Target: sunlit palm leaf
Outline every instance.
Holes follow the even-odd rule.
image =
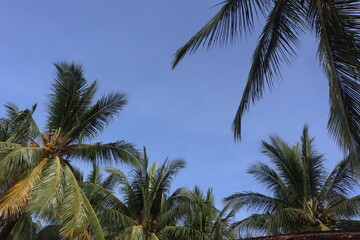
[[[75,177],[72,172],[70,168],[66,165],[64,165],[65,182],[66,182],[65,188],[64,192],[65,192],[63,203],[60,210],[60,217],[63,225],[59,233],[64,237],[69,237],[72,239],[90,239],[92,235],[94,238],[99,240],[104,239],[104,236],[100,225],[94,211],[85,195],[78,184]]]
[[[0,214],[6,219],[13,219],[17,217],[25,211],[28,201],[29,201],[32,189],[38,184],[41,179],[41,175],[43,170],[47,163],[47,161],[41,161],[31,172],[27,177],[22,180],[18,182],[13,186],[5,193],[1,196],[0,201]]]
[[[56,156],[53,159],[49,159],[47,166],[43,169],[42,177],[40,182],[33,190],[33,195],[32,199],[29,204],[28,209],[29,212],[37,214],[50,220],[58,214],[55,210],[59,208],[64,198],[63,185],[64,183],[62,182],[63,170],[61,164],[60,158]]]

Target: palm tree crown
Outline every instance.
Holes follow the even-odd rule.
[[[104,239],[103,233],[97,218],[88,200],[79,186],[71,164],[71,160],[81,160],[91,162],[110,161],[130,162],[135,159],[136,151],[132,145],[123,141],[118,141],[110,143],[99,143],[88,144],[87,141],[91,140],[99,135],[112,119],[114,115],[118,114],[126,103],[126,96],[122,93],[114,93],[105,95],[94,103],[93,102],[97,87],[96,81],[89,85],[83,75],[83,70],[81,66],[74,64],[60,63],[55,65],[57,73],[48,102],[47,111],[48,115],[45,131],[23,135],[20,143],[6,142],[0,142],[0,183],[10,185],[9,189],[0,197],[0,214],[6,220],[11,221],[27,213],[35,214],[47,220],[56,219],[62,224],[60,233],[62,237],[73,239]]]
[[[265,234],[275,234],[302,231],[336,230],[359,229],[360,221],[351,220],[360,216],[360,196],[350,197],[353,191],[358,179],[353,172],[352,162],[347,159],[340,162],[329,175],[325,172],[323,163],[324,159],[323,155],[318,154],[313,144],[314,139],[309,137],[306,125],[303,131],[300,144],[291,147],[278,137],[270,137],[271,143],[263,141],[263,153],[270,158],[271,162],[275,165],[275,169],[263,163],[253,164],[248,171],[258,182],[266,187],[273,194],[269,196],[253,192],[236,193],[225,199],[229,203],[237,204],[256,213],[247,218],[236,223],[239,231],[247,231]]]
[[[125,175],[122,171],[112,168],[108,168],[107,171],[112,179],[115,178],[120,187],[121,200],[105,187],[98,184],[87,182],[82,185],[96,211],[103,227],[107,233],[109,239],[121,239],[136,240],[141,239],[145,240],[170,239],[174,236],[185,234],[189,234],[190,230],[175,225],[181,214],[180,208],[177,206],[183,195],[183,189],[176,190],[173,194],[169,195],[171,183],[173,179],[179,171],[185,167],[185,163],[182,159],[168,160],[158,167],[156,161],[149,167],[149,161],[144,147],[143,155],[138,161],[138,163],[133,165],[130,178]]]
[[[237,238],[237,234],[232,225],[238,206],[232,206],[232,204],[226,204],[224,208],[219,211],[215,206],[215,196],[211,188],[204,194],[199,187],[195,187],[194,190],[188,193],[186,198],[182,200],[182,206],[188,210],[184,212],[184,216],[180,224],[196,231],[200,237],[188,238],[195,240],[216,240],[235,239]],[[180,240],[184,238],[179,238]]]
[[[360,25],[359,17],[360,2],[356,0],[296,0],[292,1],[280,0],[225,0],[218,5],[222,6],[219,12],[198,32],[182,47],[176,51],[173,63],[173,69],[186,54],[195,52],[202,44],[209,48],[216,45],[224,45],[235,40],[240,35],[245,35],[249,33],[254,25],[254,16],[261,12],[266,18],[266,22],[253,55],[252,63],[245,88],[233,124],[234,138],[241,139],[241,119],[245,111],[249,109],[251,103],[262,98],[266,86],[271,89],[277,76],[281,76],[280,69],[282,63],[289,63],[296,54],[296,49],[300,42],[300,35],[309,30],[314,33],[319,42],[318,51],[319,58],[329,81],[330,107],[330,114],[328,124],[328,129],[342,148],[358,155],[360,143]]]

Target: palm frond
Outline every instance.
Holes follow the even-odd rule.
[[[9,190],[1,196],[0,201],[0,215],[6,219],[12,219],[16,218],[25,211],[27,204],[30,199],[31,192],[36,185],[38,184],[41,179],[41,175],[43,171],[45,166],[47,165],[47,161],[41,161],[31,172],[27,177],[19,181],[9,188]]]
[[[123,93],[113,93],[104,96],[88,109],[81,115],[77,118],[77,123],[66,136],[70,139],[76,139],[81,142],[84,140],[91,139],[95,137],[104,130],[105,126],[107,126],[112,120],[114,116],[118,114],[124,107],[127,103],[126,95]]]
[[[96,239],[104,239],[104,235],[102,229],[94,211],[85,195],[78,184],[75,177],[68,165],[63,165],[65,178],[64,180],[66,183],[64,191],[64,198],[63,203],[60,210],[60,218],[63,225],[60,231],[60,235],[64,237],[83,239],[90,239],[92,235],[92,237]]]
[[[35,239],[36,233],[38,230],[39,226],[37,226],[37,224],[33,222],[31,216],[27,215],[24,215],[18,220],[11,233],[11,240],[22,240],[27,239],[32,240],[30,239]]]
[[[233,194],[223,200],[227,203],[231,203],[234,205],[239,205],[242,207],[240,208],[245,208],[250,211],[256,211],[273,213],[280,209],[285,208],[289,206],[289,204],[285,202],[281,199],[279,199],[267,196],[259,193],[249,192],[246,192],[242,193],[237,193]]]
[[[337,222],[337,225],[338,229],[345,230],[349,231],[350,230],[358,231],[360,228],[360,221],[358,220],[341,220]]]
[[[275,196],[279,198],[285,198],[286,191],[286,187],[281,178],[274,169],[271,168],[267,165],[263,163],[259,162],[255,164],[252,164],[248,170],[247,169],[247,173],[252,174],[257,181],[261,184],[265,186],[268,190],[274,192]]]
[[[42,157],[42,149],[38,147],[21,147],[13,148],[18,145],[4,143],[0,145],[1,147],[6,145],[11,147],[7,149],[4,148],[0,150],[0,182],[6,181],[10,181],[20,179],[25,176],[41,161]]]
[[[309,138],[308,126],[305,124],[301,138],[301,146],[302,156],[301,154],[304,170],[304,181],[305,179],[304,188],[304,194],[306,195],[305,199],[316,199],[321,190],[321,186],[322,186],[324,182],[325,174],[323,163],[324,159],[323,155],[317,153],[313,143],[315,138]]]
[[[78,116],[81,116],[88,108],[96,91],[96,81],[88,87],[87,85],[87,81],[84,77],[84,71],[81,65],[77,65],[74,63],[69,64],[62,62],[55,64],[57,71],[57,75],[55,79],[55,83],[52,84],[52,94],[49,95],[50,100],[48,104],[48,112],[47,129],[54,130],[61,128],[64,133],[67,133],[72,127],[75,122],[78,121]]]
[[[18,108],[15,104],[8,104],[4,106],[7,108],[7,118],[3,120],[6,122],[6,129],[4,134],[1,140],[10,142],[15,143],[20,143],[24,145],[28,143],[29,140],[37,138],[40,134],[40,131],[36,123],[33,118],[33,114],[36,109],[36,104],[32,106],[31,110],[27,109],[20,112]]]
[[[350,195],[357,183],[358,178],[353,171],[352,162],[350,158],[346,158],[338,163],[328,177],[324,183],[322,188],[321,195],[320,195],[322,199],[327,199],[331,205],[332,204]]]
[[[352,218],[356,218],[360,216],[360,195],[347,199],[343,199],[332,205],[328,208],[328,212],[329,212],[341,218],[346,219]]]
[[[269,221],[270,215],[271,214],[252,214],[252,215],[240,221],[234,222],[232,225],[233,228],[237,230],[242,237],[251,237],[255,235],[265,235],[269,234],[267,222]]]
[[[196,239],[209,240],[209,238],[205,235],[199,231],[192,228],[181,226],[166,226],[168,227],[164,227],[159,234],[164,237],[170,239]]]
[[[131,213],[126,205],[110,191],[106,189],[99,185],[91,183],[92,182],[85,182],[87,183],[82,183],[81,186],[89,200],[95,208],[96,207],[110,208],[112,209],[123,213],[127,215],[130,215]]]
[[[241,139],[241,120],[245,111],[249,109],[251,103],[263,98],[263,94],[266,83],[270,91],[273,86],[274,78],[281,76],[280,71],[280,67],[283,62],[290,63],[290,60],[296,55],[294,48],[299,45],[298,35],[303,32],[304,24],[302,20],[304,13],[302,9],[300,1],[294,1],[278,0],[267,18],[267,21],[260,38],[259,42],[253,55],[252,63],[248,78],[233,124],[233,130],[235,139]]]
[[[62,202],[64,195],[62,184],[63,168],[62,169],[60,158],[57,156],[52,159],[49,159],[47,164],[43,171],[41,180],[38,185],[33,188],[31,201],[29,202],[28,211],[36,214],[41,216],[47,220],[53,219],[57,215],[53,215],[58,213],[54,210],[59,208]]]
[[[294,198],[299,198],[303,199],[304,189],[302,183],[304,182],[303,167],[299,159],[299,149],[291,147],[278,137],[270,137],[271,144],[264,141],[262,142],[263,148],[263,153],[267,155],[274,164],[275,164],[280,176],[283,180],[287,187],[288,187],[294,191],[292,194]]]
[[[94,163],[107,162],[107,163],[116,162],[131,163],[136,164],[138,157],[138,152],[133,144],[122,141],[118,141],[110,143],[101,143],[101,142],[89,144],[78,144],[69,146],[73,149],[71,153],[71,157],[87,161]]]
[[[334,2],[317,0],[312,4],[316,3],[315,12],[309,20],[313,22],[317,35],[320,40],[318,54],[329,81],[330,89],[330,114],[328,124],[329,131],[337,141],[340,147],[356,156],[359,152],[360,134],[360,73],[359,69],[360,65],[360,39],[359,35],[360,27],[358,16],[360,7],[360,2],[348,0]]]
[[[230,41],[232,42],[238,35],[245,34],[251,30],[254,23],[254,17],[258,11],[265,11],[265,8],[272,2],[267,0],[262,1],[258,0],[251,1],[241,0],[226,0],[218,5],[222,5],[220,11],[199,31],[182,47],[178,49],[174,55],[172,66],[174,69],[186,54],[195,52],[202,44],[208,47],[208,48],[217,44],[222,45],[226,44]]]
[[[117,240],[123,240],[121,239],[128,240],[146,240],[146,232],[142,226],[134,226],[126,229],[121,233],[120,237],[114,238]]]
[[[299,226],[301,226],[300,222],[304,221],[309,222],[313,224],[316,222],[316,219],[309,213],[301,209],[289,207],[290,208],[284,208],[270,215],[270,216],[267,223],[268,230],[270,234],[279,234],[283,233],[292,232]]]

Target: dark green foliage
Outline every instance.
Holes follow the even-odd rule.
[[[271,161],[275,167],[275,169],[261,162],[251,165],[248,171],[261,184],[272,193],[270,196],[253,192],[236,193],[225,199],[226,203],[235,204],[256,213],[234,224],[241,233],[266,234],[276,234],[303,231],[336,230],[348,230],[360,225],[358,220],[351,220],[360,217],[360,196],[351,196],[357,185],[358,177],[354,172],[359,171],[348,157],[338,164],[330,174],[325,171],[323,163],[325,158],[315,150],[314,139],[309,137],[307,125],[303,131],[300,143],[290,146],[278,137],[270,137],[270,143],[263,141],[263,152]]]
[[[359,16],[360,6],[359,0],[306,0],[302,1],[270,0],[259,1],[235,0],[226,0],[218,4],[222,6],[219,12],[182,47],[176,51],[172,65],[173,69],[180,62],[185,55],[193,53],[202,45],[208,48],[218,45],[225,45],[242,35],[248,34],[254,26],[254,17],[261,12],[266,18],[266,22],[253,55],[252,62],[247,81],[233,124],[234,138],[241,139],[241,120],[244,113],[250,108],[250,104],[262,98],[266,88],[271,89],[275,80],[281,76],[281,66],[285,63],[290,63],[296,55],[297,48],[300,42],[300,37],[306,30],[314,33],[319,42],[318,55],[329,82],[330,108],[330,113],[328,125],[329,132],[333,135],[342,149],[351,153],[353,158],[358,159],[360,144],[360,24]]]

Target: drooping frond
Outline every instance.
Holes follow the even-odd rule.
[[[360,195],[347,199],[345,198],[334,204],[329,207],[328,211],[336,216],[340,217],[344,219],[355,218],[360,216]]]
[[[275,5],[268,18],[253,56],[251,68],[248,76],[247,83],[242,96],[233,124],[233,130],[235,139],[241,139],[241,120],[245,111],[249,109],[251,103],[261,99],[262,99],[266,85],[270,90],[273,86],[274,79],[281,76],[280,69],[282,63],[290,63],[290,60],[296,55],[294,49],[299,43],[298,35],[303,32],[304,25],[302,21],[304,13],[302,9],[300,1],[292,1],[280,0],[275,2]]]
[[[61,222],[64,223],[60,231],[60,235],[64,237],[68,237],[71,239],[84,239],[84,240],[93,238],[98,240],[104,239],[104,235],[102,229],[94,211],[87,198],[78,184],[75,177],[72,172],[69,166],[63,164],[64,172],[64,180],[66,183],[64,191],[64,199],[60,209],[59,210]]]
[[[25,176],[41,161],[42,157],[42,152],[41,148],[35,147],[21,147],[13,148],[18,145],[6,143],[1,143],[0,148],[2,147],[9,146],[9,148],[4,148],[0,150],[0,182],[6,181],[10,181],[20,179]]]
[[[38,184],[41,179],[41,175],[48,161],[41,161],[30,173],[27,177],[19,181],[9,188],[9,190],[2,195],[0,199],[0,215],[6,219],[12,219],[17,218],[20,214],[24,213],[25,210],[30,199],[31,192],[36,185]]]
[[[124,203],[110,191],[106,189],[99,185],[88,182],[84,183],[82,183],[81,186],[83,189],[89,200],[93,205],[96,208],[100,207],[105,208],[110,208],[116,211],[118,211],[129,216],[131,216],[131,212],[128,208],[125,203]]]
[[[271,234],[278,234],[285,233],[293,231],[296,226],[301,226],[301,222],[304,221],[315,224],[316,220],[311,214],[301,209],[289,207],[290,208],[284,208],[270,215],[268,220],[267,223],[268,232]]]
[[[248,1],[246,0],[226,0],[218,5],[222,5],[221,10],[198,32],[182,47],[178,49],[174,55],[174,58],[172,64],[172,68],[175,68],[176,66],[186,54],[195,52],[202,44],[208,47],[208,48],[218,44],[223,45],[233,41],[238,35],[245,34],[251,30],[253,26],[254,18],[257,14],[259,10],[264,11],[267,6],[272,2],[268,0],[259,1],[261,0]]]
[[[247,237],[255,235],[265,235],[269,234],[267,223],[270,217],[270,214],[252,214],[252,215],[240,221],[234,222],[232,225],[233,228],[237,230],[242,237]]]
[[[39,215],[48,220],[50,220],[55,217],[56,217],[58,213],[55,210],[60,208],[61,203],[64,198],[63,185],[64,183],[62,182],[63,170],[60,159],[57,155],[55,158],[49,159],[47,164],[43,171],[41,180],[39,184],[35,186],[32,192],[32,198],[30,202],[29,201],[28,211],[32,213]]]
[[[241,208],[245,208],[250,211],[256,211],[273,213],[280,209],[284,208],[289,207],[289,204],[283,200],[267,196],[259,193],[249,192],[245,192],[243,193],[236,193],[224,199],[225,203],[229,203],[240,205]]]
[[[348,0],[336,1],[323,1],[317,0],[312,3],[313,14],[310,16],[309,21],[314,27],[320,41],[319,46],[318,54],[329,81],[330,91],[330,114],[328,124],[328,129],[343,149],[350,152],[356,156],[359,152],[360,136],[360,38],[359,34],[360,30],[360,26],[358,17],[360,9],[360,5],[359,1]]]
[[[261,184],[265,186],[269,191],[272,191],[277,198],[285,198],[286,196],[286,187],[281,178],[276,171],[265,164],[260,162],[251,165],[247,172],[247,173],[252,174],[255,179],[256,180]]]

